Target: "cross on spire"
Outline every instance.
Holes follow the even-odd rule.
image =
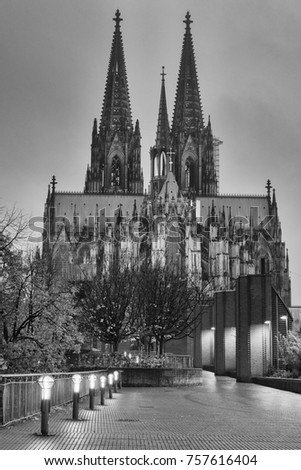
[[[121,17],[119,9],[117,9],[116,11],[115,18],[114,16],[113,21],[117,22],[116,23],[116,27],[119,27],[121,21],[123,21],[123,19]]]
[[[164,70],[166,69],[164,68],[166,67],[162,66],[162,71],[160,75],[162,76],[162,81],[164,81],[164,76],[165,78],[166,74]]]
[[[55,191],[55,186],[57,183],[55,175],[53,175],[51,182],[52,190],[53,194]]]
[[[187,26],[188,28],[193,21],[190,19],[191,17],[190,13],[188,10],[187,13],[185,17],[185,20],[182,21],[186,24],[186,28]]]

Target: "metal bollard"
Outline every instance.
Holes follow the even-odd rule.
[[[89,384],[89,406],[90,410],[94,410],[95,389],[95,387],[97,378],[96,375],[92,374],[88,376]]]
[[[100,404],[103,405],[105,404],[105,396],[106,380],[107,382],[106,376],[102,375],[100,378]]]
[[[74,385],[73,398],[73,420],[78,420],[79,404],[79,396],[80,384],[82,380],[82,379],[81,375],[77,374],[76,374],[72,376],[72,381]]]
[[[42,398],[41,403],[41,433],[43,436],[47,436],[49,431],[49,420],[50,404],[50,400],[45,399],[43,400]]]
[[[112,373],[108,374],[108,386],[109,394],[109,398],[112,398],[112,390],[114,382],[114,377]]]
[[[43,436],[47,436],[49,432],[49,420],[50,404],[51,390],[53,386],[54,382],[53,377],[49,376],[44,376],[39,378],[38,382],[42,389],[41,410],[41,433]]]

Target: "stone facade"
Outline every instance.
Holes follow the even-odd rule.
[[[198,83],[191,28],[192,21],[188,12],[184,20],[185,26],[172,125],[169,125],[165,87],[165,73],[163,67],[155,144],[150,151],[151,177],[149,193],[143,193],[143,175],[141,167],[141,138],[139,121],[133,127],[122,37],[120,24],[122,20],[117,9],[102,112],[99,124],[95,118],[92,131],[91,162],[87,170],[83,192],[69,193],[57,190],[55,176],[49,187],[45,207],[44,241],[43,252],[57,259],[61,276],[73,279],[94,275],[99,270],[104,270],[114,256],[140,263],[147,257],[162,264],[173,264],[192,273],[201,286],[208,285],[208,295],[215,299],[215,310],[204,316],[202,330],[195,334],[204,340],[201,346],[199,339],[186,341],[176,347],[178,353],[193,352],[196,364],[216,365],[218,374],[236,367],[233,351],[245,350],[243,355],[248,362],[248,338],[247,317],[236,312],[247,312],[254,295],[253,283],[268,276],[270,285],[259,302],[260,312],[272,305],[272,288],[283,304],[290,305],[289,259],[282,236],[275,191],[268,179],[265,195],[223,195],[219,193],[219,146],[222,142],[213,134],[210,118],[205,126]],[[255,308],[251,315],[257,315]]]

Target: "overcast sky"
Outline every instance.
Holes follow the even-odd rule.
[[[192,29],[201,95],[206,121],[210,113],[214,134],[223,141],[220,153],[220,193],[265,194],[266,179],[270,178],[276,192],[284,239],[289,250],[293,292],[293,303],[301,305],[301,252],[300,248],[301,154],[301,102],[300,98],[301,76],[301,0],[30,0],[0,0],[0,148],[1,154],[0,191],[1,203],[9,207],[15,204],[28,215],[42,215],[48,184],[54,173],[58,179],[58,190],[83,190],[86,167],[90,160],[90,148],[93,119],[100,116],[114,25],[112,19],[118,7],[124,20],[121,24],[123,36],[133,119],[139,119],[142,136],[142,160],[146,184],[149,180],[149,147],[154,145],[159,102],[161,65],[165,65],[168,108],[171,122],[184,30],[183,20],[188,9],[193,19]]]

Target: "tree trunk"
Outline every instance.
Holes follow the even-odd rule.
[[[150,335],[147,345],[147,353],[150,354],[152,350],[152,338]]]
[[[160,338],[159,347],[159,355],[161,356],[163,354],[164,350],[164,337],[162,337]]]

